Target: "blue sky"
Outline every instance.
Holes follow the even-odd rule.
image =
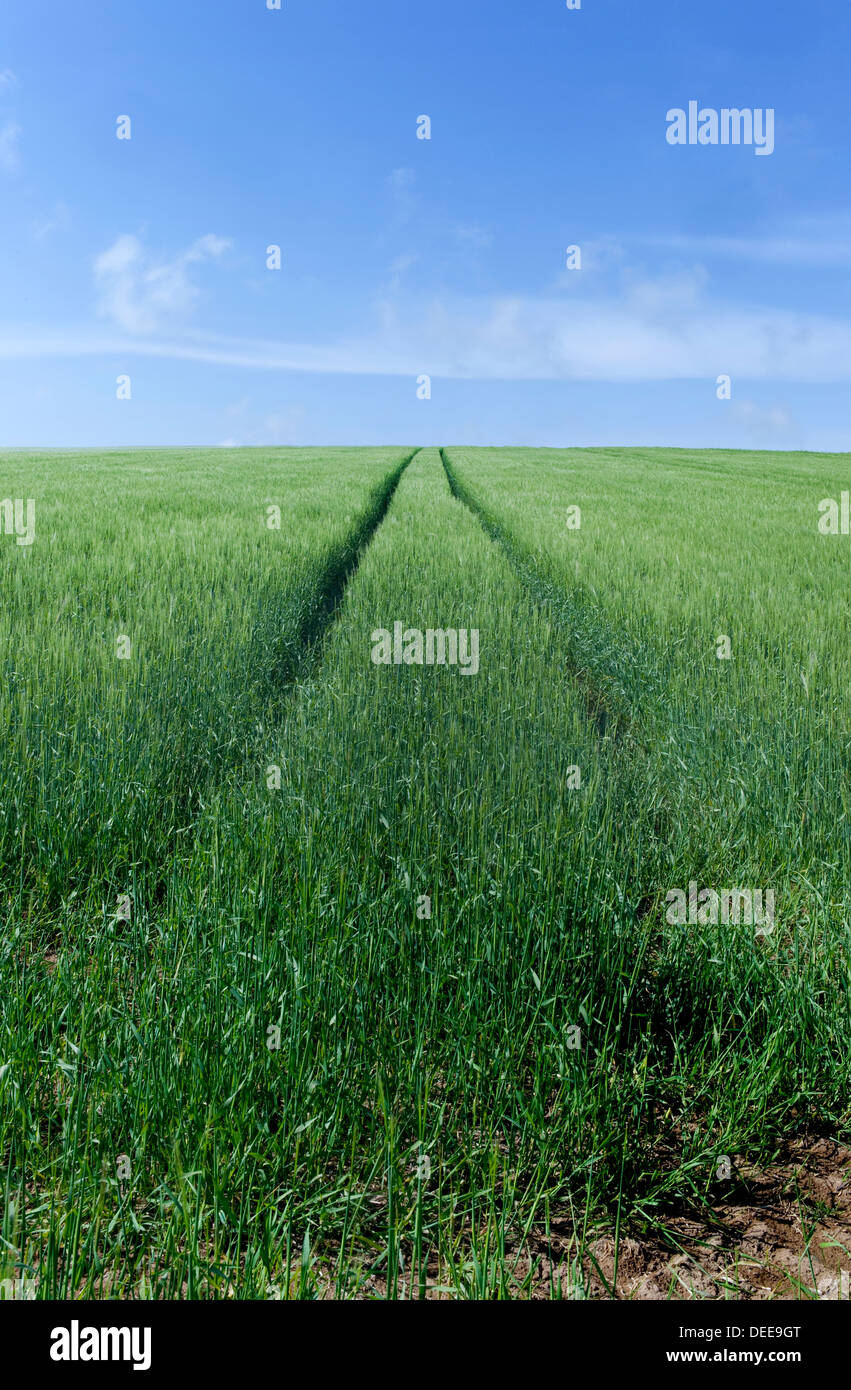
[[[578,12],[556,0],[283,0],[280,12],[260,0],[86,0],[65,6],[6,0],[0,50],[0,445],[16,446],[347,444],[644,444],[848,450],[851,437],[851,160],[851,10],[831,0],[646,0],[582,0]],[[666,139],[668,110],[698,104],[775,111],[775,151],[761,157],[752,146],[672,146]],[[582,270],[565,269],[566,246],[581,246]],[[266,248],[281,245],[282,270],[266,269]],[[117,117],[130,116],[132,139],[116,139]],[[417,140],[418,116],[431,117],[431,140]],[[431,399],[417,399],[417,377],[431,376]],[[117,400],[117,377],[127,374],[133,397]],[[720,375],[731,376],[731,399],[716,398]]]

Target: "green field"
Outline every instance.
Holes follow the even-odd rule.
[[[31,1277],[43,1298],[629,1297],[620,1251],[684,1252],[683,1222],[700,1229],[687,1266],[654,1296],[819,1297],[824,1275],[851,1265],[851,1220],[807,1189],[801,1154],[820,1153],[825,1180],[845,1181],[851,1138],[851,537],[819,530],[819,503],[851,487],[851,456],[670,450],[399,449],[152,451],[2,455],[0,493],[36,503],[33,544],[0,534],[0,724],[4,752],[0,806],[0,1172],[4,1185],[0,1278]],[[757,1210],[755,1173],[771,1172],[794,1210],[786,1262],[766,1251],[763,1281],[738,1269],[736,1239],[707,1275],[700,1251],[732,1208]],[[478,633],[477,669],[469,662],[428,664],[429,632]],[[398,623],[409,660],[375,662],[377,633]]]

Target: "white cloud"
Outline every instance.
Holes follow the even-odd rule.
[[[0,127],[0,169],[6,172],[14,172],[20,165],[19,138],[23,129],[13,121],[8,121]]]
[[[297,444],[302,436],[308,413],[302,405],[295,403],[277,411],[264,413],[255,419],[245,421],[243,439],[239,440],[234,437],[228,437],[221,441],[219,447],[244,448],[266,445],[283,446]]]
[[[394,221],[398,224],[404,224],[411,220],[417,212],[419,205],[419,198],[414,191],[416,176],[413,170],[404,166],[391,171],[390,182]]]
[[[372,328],[360,335],[321,343],[248,340],[177,330],[171,322],[176,310],[191,308],[197,293],[186,277],[186,264],[218,254],[224,243],[206,238],[167,266],[150,266],[135,237],[120,238],[100,260],[98,270],[106,314],[125,332],[124,336],[84,332],[45,335],[14,328],[0,333],[0,356],[73,356],[126,353],[263,370],[417,377],[423,371],[437,378],[525,380],[633,381],[702,379],[714,383],[720,373],[739,381],[851,382],[851,320],[754,305],[727,305],[706,298],[704,272],[639,279],[607,297],[583,291],[568,299],[558,294],[418,298],[409,294],[381,298],[374,307]],[[166,337],[158,324],[167,318],[171,330]]]
[[[847,213],[825,217],[802,217],[769,235],[754,233],[748,236],[704,235],[668,235],[637,238],[639,244],[691,256],[712,256],[765,264],[796,264],[810,266],[851,265],[851,218]]]
[[[94,261],[94,274],[98,297],[97,309],[100,316],[111,319],[120,327],[133,334],[155,333],[170,325],[183,323],[190,315],[201,296],[201,291],[191,278],[189,267],[218,257],[232,244],[227,239],[208,234],[195,242],[184,252],[169,261],[154,261],[138,238],[132,235],[122,235]]]
[[[33,234],[36,240],[41,241],[57,230],[67,225],[70,216],[68,205],[64,201],[60,200],[53,205],[49,214],[35,220],[32,225]]]
[[[459,242],[471,245],[477,249],[485,249],[491,246],[493,242],[493,236],[488,230],[474,225],[469,226],[459,226],[455,228],[455,237]]]
[[[740,402],[732,401],[732,412],[737,421],[749,435],[755,438],[775,437],[785,439],[799,432],[797,423],[785,406],[781,405],[763,407],[749,399]]]
[[[418,256],[412,253],[398,255],[391,263],[389,268],[390,278],[383,291],[394,296],[400,292],[404,276],[418,261]]]
[[[7,68],[0,70],[0,90],[19,86],[17,76],[11,69]]]

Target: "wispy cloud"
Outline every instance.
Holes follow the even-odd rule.
[[[473,225],[469,226],[463,225],[455,228],[454,234],[457,241],[470,245],[477,249],[485,249],[491,246],[493,242],[493,234],[485,228]]]
[[[220,256],[232,245],[228,239],[209,234],[195,242],[185,251],[170,260],[158,261],[151,256],[137,237],[132,235],[122,235],[94,261],[94,277],[98,294],[97,313],[132,334],[156,333],[165,327],[182,325],[191,314],[201,296],[201,291],[190,275],[192,267]]]
[[[392,261],[389,268],[390,278],[383,288],[386,293],[396,295],[400,292],[405,275],[417,262],[418,258],[416,254],[406,253],[398,256]]]
[[[66,226],[70,218],[69,208],[63,200],[59,200],[53,206],[49,214],[36,219],[32,225],[33,236],[38,241],[42,241],[54,232]]]
[[[803,213],[773,225],[770,231],[751,230],[748,234],[694,233],[665,232],[633,235],[625,239],[606,235],[583,246],[583,263],[589,261],[593,255],[598,262],[625,265],[636,250],[677,253],[692,260],[699,258],[721,258],[768,266],[786,264],[796,264],[809,267],[847,265],[851,262],[851,211],[839,208],[831,212]]]
[[[749,237],[715,236],[674,236],[668,235],[647,239],[647,243],[664,250],[676,251],[689,255],[715,256],[769,264],[795,264],[811,266],[846,266],[851,264],[851,240],[846,238],[830,239],[802,236],[753,236]]]
[[[10,68],[6,68],[0,71],[0,90],[12,88],[19,86],[16,74]]]
[[[764,407],[749,399],[732,403],[732,414],[748,436],[756,440],[774,437],[780,440],[789,440],[800,433],[797,423],[787,408],[782,405]]]
[[[230,435],[219,442],[219,447],[226,448],[253,447],[261,445],[270,445],[283,446],[296,444],[302,436],[307,419],[307,412],[302,405],[296,403],[279,410],[267,412],[252,420],[245,423],[243,436],[240,440]]]
[[[19,141],[22,129],[15,121],[7,121],[0,128],[0,170],[9,173],[14,172],[20,167],[20,158]]]
[[[398,225],[402,225],[410,221],[417,213],[419,206],[419,197],[414,191],[416,180],[416,175],[412,169],[404,167],[394,169],[389,179],[394,220]]]
[[[713,383],[720,373],[730,374],[735,381],[851,382],[851,320],[768,307],[721,304],[706,298],[704,272],[644,278],[609,296],[518,295],[419,298],[407,293],[375,300],[372,327],[362,334],[324,342],[245,339],[188,331],[172,321],[193,305],[198,291],[188,279],[188,267],[220,253],[226,244],[220,238],[205,238],[167,265],[149,265],[135,238],[120,238],[98,262],[103,311],[124,334],[97,333],[89,329],[45,334],[16,327],[0,332],[0,357],[139,355],[210,363],[257,370],[415,377],[424,371],[437,378],[521,380],[632,381],[703,379]]]

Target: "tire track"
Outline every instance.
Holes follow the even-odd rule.
[[[410,451],[368,495],[366,506],[341,544],[328,552],[301,598],[301,613],[282,650],[278,650],[268,680],[268,688],[283,697],[316,669],[321,659],[324,646],[348,587],[377,531],[385,518],[402,477],[411,462],[422,451],[418,448]],[[275,647],[275,634],[273,630],[270,634],[255,633],[255,645]],[[278,622],[273,612],[268,620],[273,624]]]
[[[440,455],[451,493],[473,514],[492,541],[499,546],[517,575],[531,601],[541,610],[557,629],[570,636],[570,627],[559,601],[562,596],[543,580],[536,569],[521,552],[510,531],[499,522],[461,481],[450,463],[445,448],[440,448]],[[588,716],[602,737],[618,738],[633,722],[625,700],[620,702],[614,691],[605,690],[594,681],[588,667],[572,658],[568,650],[566,657],[573,678],[582,696]]]
[[[411,451],[376,488],[369,499],[366,509],[340,549],[329,555],[321,572],[314,593],[314,601],[304,614],[297,630],[297,639],[308,662],[315,659],[342,602],[347,588],[357,570],[361,560],[387,513],[404,472],[422,449],[417,448]]]

